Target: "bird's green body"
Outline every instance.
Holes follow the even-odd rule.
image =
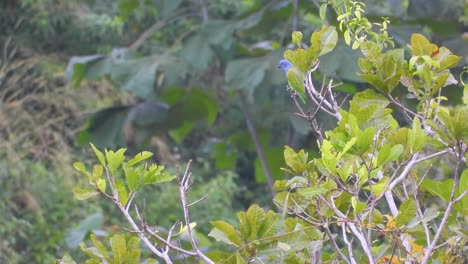
[[[297,93],[301,100],[305,105],[306,101],[306,98],[304,80],[304,75],[295,67],[287,60],[283,59],[278,63],[278,67],[282,69],[286,74],[286,75],[288,82],[290,88]]]

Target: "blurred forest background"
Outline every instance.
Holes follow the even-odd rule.
[[[92,159],[88,141],[102,148],[126,147],[131,155],[145,149],[156,153],[156,161],[174,170],[177,165],[184,166],[191,158],[195,182],[192,192],[194,197],[210,194],[202,206],[191,213],[204,234],[210,230],[209,220],[235,220],[235,213],[255,202],[267,207],[271,206],[271,180],[283,178],[283,145],[308,149],[312,155],[315,151],[315,141],[306,123],[293,115],[294,109],[285,87],[286,79],[276,65],[290,41],[290,33],[298,28],[307,36],[323,24],[318,14],[321,0],[67,0],[1,0],[0,8],[0,263],[48,263],[68,252],[80,260],[78,245],[92,232],[103,235],[116,233],[123,222],[107,203],[84,203],[74,200],[71,189],[84,181],[72,168],[72,162]],[[389,30],[397,46],[406,46],[412,32],[424,33],[435,43],[449,48],[453,53],[463,56],[457,76],[468,61],[468,0],[367,0],[367,16],[377,22],[387,16],[391,22]],[[341,43],[321,60],[321,73],[331,75],[343,83],[338,89],[345,95],[359,91],[363,84],[357,77],[356,59],[361,54]],[[149,188],[137,198],[146,201],[145,217],[160,226],[168,226],[180,216],[177,186],[168,185],[161,189],[157,187]],[[454,95],[461,99],[461,89],[445,89]],[[322,118],[321,122],[326,129],[328,119]],[[336,19],[331,17],[327,20],[333,25]]]

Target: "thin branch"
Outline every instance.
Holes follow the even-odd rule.
[[[328,226],[328,222],[325,222],[323,225],[325,232],[329,238],[338,255],[340,256],[342,260],[346,262],[348,264],[355,264],[355,260],[351,258],[349,261],[347,258],[343,253],[336,242],[336,241]],[[323,222],[323,219],[322,220]]]
[[[450,150],[446,149],[441,151],[440,151],[424,157],[419,159],[415,161],[415,164],[431,159],[435,157],[444,155],[445,154],[450,152]]]
[[[130,50],[137,50],[153,33],[161,29],[167,24],[167,20],[161,20],[154,24],[149,28],[142,33],[135,42],[132,43],[129,47]]]
[[[138,226],[125,208],[118,201],[114,201],[114,202],[118,207],[126,219],[130,224],[132,227],[134,231],[138,236],[150,250],[152,252],[169,264],[173,264],[169,256],[166,252],[162,252],[157,249],[150,240],[146,237],[145,233],[140,230]]]
[[[437,246],[437,242],[441,235],[444,230],[445,225],[447,222],[450,214],[455,203],[461,200],[468,192],[466,189],[459,197],[455,198],[455,195],[457,191],[460,180],[460,176],[461,176],[459,172],[462,154],[459,154],[455,168],[454,175],[454,180],[450,197],[450,201],[446,209],[443,217],[440,223],[436,233],[430,245],[427,249],[425,253],[424,257],[421,262],[421,264],[426,264],[435,248]]]
[[[209,264],[214,264],[214,262],[201,252],[197,245],[195,239],[195,235],[190,225],[191,224],[189,214],[188,201],[187,194],[188,196],[188,191],[191,185],[191,173],[189,172],[189,168],[191,163],[189,160],[184,174],[180,180],[179,185],[180,196],[181,200],[184,217],[185,222],[187,229],[188,236],[192,245],[192,247],[195,251],[200,259]]]
[[[190,207],[200,202],[208,197],[208,194],[205,195],[197,200],[189,204],[188,203],[188,207]]]
[[[367,241],[361,229],[360,231],[353,222],[349,222],[347,217],[342,212],[337,209],[332,198],[330,202],[327,200],[321,195],[318,195],[319,199],[320,199],[328,205],[328,207],[332,209],[335,214],[336,215],[344,220],[345,220],[343,224],[344,224],[348,225],[352,232],[358,239],[360,242],[362,248],[368,259],[369,263],[374,264],[375,264],[375,261],[373,256],[372,253],[371,245],[367,243]]]
[[[418,157],[418,153],[415,153],[410,159],[402,173],[393,181],[389,184],[387,190],[391,190],[390,191],[398,184],[405,179],[407,175],[416,163],[417,157]]]
[[[349,256],[350,259],[353,264],[357,264],[355,260],[352,247],[352,243],[350,243],[347,237],[346,230],[346,225],[342,225],[342,229],[343,239],[348,248],[348,252]]]
[[[415,189],[413,195],[414,199],[416,203],[417,208],[417,212],[418,216],[422,219],[423,218],[423,214],[419,200],[418,194],[419,196],[419,190],[420,184],[417,184],[415,181]],[[427,245],[428,247],[431,243],[430,232],[426,222],[425,221],[421,221],[421,225],[422,224],[425,231]],[[421,183],[428,174],[428,173],[432,166],[429,166],[426,170],[421,180]]]
[[[238,90],[237,93],[241,107],[241,110],[244,116],[247,127],[251,137],[256,149],[257,154],[261,164],[262,168],[265,173],[267,181],[268,186],[272,197],[276,196],[276,192],[274,188],[274,180],[266,159],[263,149],[261,145],[254,125],[249,112],[248,111],[248,106],[243,94],[242,91]]]
[[[135,209],[137,216],[138,220],[139,220],[141,225],[146,233],[153,237],[160,242],[166,245],[166,249],[168,246],[169,248],[189,256],[197,256],[196,252],[189,251],[182,248],[176,246],[171,243],[169,239],[167,240],[160,236],[155,232],[151,230],[147,223],[142,219],[140,215],[137,207],[135,205]]]

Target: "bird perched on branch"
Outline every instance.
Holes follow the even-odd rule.
[[[297,93],[304,104],[306,103],[306,99],[304,82],[304,77],[302,73],[295,67],[292,64],[292,63],[285,59],[283,59],[278,62],[278,67],[282,69],[286,74],[286,75],[290,88]]]

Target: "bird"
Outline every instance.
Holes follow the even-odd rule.
[[[305,105],[306,101],[305,88],[304,83],[304,79],[303,75],[292,63],[285,59],[283,59],[278,62],[278,68],[280,68],[286,75],[290,88],[298,94],[301,100]]]

